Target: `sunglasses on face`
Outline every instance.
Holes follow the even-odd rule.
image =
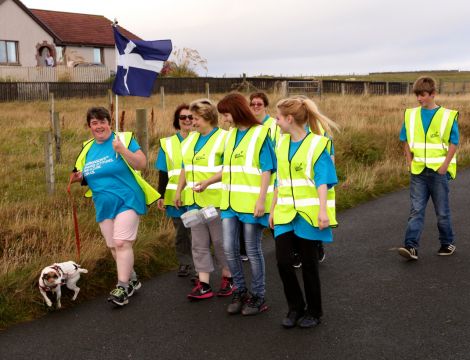
[[[249,106],[256,107],[260,107],[264,106],[264,103],[260,102],[254,102],[249,104],[251,105]]]
[[[193,120],[193,115],[179,115],[179,120],[184,120],[188,119],[189,120]]]

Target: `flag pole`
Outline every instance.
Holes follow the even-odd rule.
[[[118,96],[119,95],[115,94],[115,125],[116,137],[119,138],[119,123]],[[118,65],[118,60],[117,49],[115,49],[116,55],[116,70]],[[115,18],[113,23],[112,26],[115,27],[117,26],[118,22],[116,18]],[[118,154],[116,151],[116,159],[118,158]]]

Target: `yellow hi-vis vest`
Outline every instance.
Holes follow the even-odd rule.
[[[405,123],[407,139],[413,157],[411,167],[411,174],[420,174],[426,167],[431,169],[437,171],[444,161],[448,151],[451,130],[454,122],[457,119],[458,111],[446,109],[442,107],[437,110],[425,135],[421,117],[421,107],[419,107],[405,110]],[[448,167],[448,172],[453,179],[456,177],[457,163],[455,154]]]
[[[199,193],[192,190],[195,184],[211,177],[222,170],[222,157],[224,150],[225,137],[227,132],[219,127],[211,136],[201,149],[196,154],[194,150],[196,143],[200,136],[199,132],[191,132],[188,136],[182,143],[182,153],[185,172],[186,184],[184,191],[184,205],[189,206],[195,204],[201,207],[212,206],[220,208],[222,182],[218,182],[210,185],[204,191]]]
[[[320,207],[320,203],[314,179],[314,172],[313,168],[315,163],[326,148],[329,142],[328,138],[311,133],[309,133],[304,139],[299,148],[290,161],[288,160],[290,144],[290,135],[286,134],[282,135],[276,148],[277,163],[277,175],[278,197],[276,205],[274,209],[274,225],[290,223],[298,213],[310,224],[315,227],[318,227],[318,218]],[[335,193],[327,191],[327,212],[330,222],[330,227],[337,227],[335,204]]]
[[[165,152],[166,162],[168,173],[168,183],[165,190],[164,197],[164,205],[174,206],[174,200],[177,188],[182,167],[182,162],[181,143],[179,137],[175,134],[173,136],[161,139],[160,140],[161,149]],[[182,199],[182,200],[184,204],[184,200]]]
[[[124,157],[121,156],[124,161],[134,176],[135,180],[141,188],[144,193],[145,197],[146,204],[149,205],[157,200],[162,196],[151,185],[146,182],[141,175],[140,171],[134,170],[129,164]],[[86,156],[92,145],[95,141],[95,139],[91,139],[84,142],[82,149],[76,160],[75,167],[78,171],[83,171],[86,161]],[[133,136],[132,132],[123,132],[124,136],[124,145],[128,148],[130,144],[131,140]],[[85,193],[85,197],[92,197],[92,193],[91,189],[87,189],[89,190]]]
[[[248,129],[248,130],[235,149],[235,144],[237,132],[237,128],[231,128],[228,133],[225,146],[223,171],[222,180],[222,197],[220,209],[224,210],[230,208],[239,213],[254,213],[255,204],[259,197],[261,189],[262,174],[260,162],[259,158],[262,146],[268,134],[269,130],[266,126],[260,125],[255,125]],[[273,197],[275,173],[271,173],[271,177],[266,196],[265,203],[265,213],[269,213]]]
[[[280,137],[280,127],[277,125],[276,120],[275,118],[271,117],[269,117],[263,124],[263,126],[265,126],[269,128],[269,135],[274,145],[275,144],[276,144]]]

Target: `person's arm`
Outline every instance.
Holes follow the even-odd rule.
[[[82,172],[75,169],[74,170],[72,173],[72,176],[70,182],[73,183],[78,182],[82,182],[83,178],[83,174]]]
[[[169,180],[168,177],[168,173],[164,171],[160,170],[159,173],[159,180],[158,187],[157,191],[163,196],[161,198],[157,200],[157,206],[159,210],[165,210],[164,201],[164,194]]]
[[[140,149],[135,152],[133,152],[126,148],[122,142],[120,141],[119,137],[115,137],[113,141],[113,146],[114,150],[122,156],[134,170],[145,170],[147,166],[147,160],[145,155]]]
[[[271,206],[269,218],[269,225],[271,229],[274,229],[274,222],[273,217],[274,213],[274,209],[276,205],[278,196],[278,188],[275,188],[274,190],[272,203]]]
[[[263,171],[261,177],[261,183],[260,194],[257,201],[256,202],[254,210],[254,217],[260,217],[264,215],[265,213],[265,204],[266,196],[271,176],[271,171]]]
[[[457,149],[457,145],[450,143],[449,145],[448,152],[444,161],[437,171],[440,175],[444,175],[447,173],[448,167],[452,159],[455,154]]]
[[[403,142],[403,146],[404,154],[407,165],[408,171],[412,170],[411,169],[411,165],[413,157],[413,155],[411,152],[408,142]]]
[[[328,227],[329,227],[330,221],[327,212],[327,184],[322,184],[317,188],[317,192],[319,197],[320,207],[318,218],[318,221],[319,229],[322,230]]]
[[[175,206],[178,210],[181,205],[182,207],[181,196],[181,192],[182,190],[186,185],[185,171],[183,168],[180,173],[180,175],[178,184],[174,200]]]
[[[212,184],[219,182],[222,180],[222,171],[219,171],[211,177],[207,179],[202,181],[195,184],[193,190],[196,192],[203,192],[206,188]]]

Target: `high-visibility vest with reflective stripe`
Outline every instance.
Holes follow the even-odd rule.
[[[437,171],[444,161],[447,156],[452,126],[458,115],[458,111],[446,109],[442,107],[437,110],[425,135],[421,117],[421,107],[419,107],[405,110],[405,123],[407,139],[413,157],[411,167],[411,174],[420,174],[426,167],[431,169]],[[448,167],[448,171],[452,178],[456,178],[456,172],[457,166],[456,155],[454,155]]]
[[[222,199],[220,209],[225,210],[231,207],[235,212],[253,214],[256,201],[258,200],[261,190],[262,173],[259,159],[263,143],[268,135],[269,129],[262,125],[255,125],[249,129],[241,140],[237,147],[235,147],[237,128],[230,129],[227,135],[224,156],[224,162],[222,180]],[[273,196],[275,174],[272,173],[265,200],[265,213],[269,213]]]
[[[146,204],[149,205],[158,200],[161,196],[156,189],[155,189],[149,184],[145,180],[141,175],[140,171],[134,170],[122,155],[120,155],[132,173],[136,181],[141,188],[144,193],[145,197]],[[95,141],[95,139],[91,139],[83,143],[84,144],[81,151],[77,159],[75,164],[75,168],[80,171],[83,171],[86,161],[86,156],[92,145]],[[133,136],[132,132],[124,132],[119,134],[124,134],[124,144],[128,149]],[[92,197],[92,193],[91,189],[87,189],[89,190],[85,193],[85,197]]]
[[[191,132],[188,136],[182,143],[182,153],[185,172],[186,184],[184,191],[184,204],[188,206],[195,204],[201,207],[211,206],[220,207],[222,182],[218,182],[210,185],[202,192],[198,193],[192,190],[194,185],[211,177],[222,170],[222,157],[224,150],[226,131],[218,128],[211,136],[201,149],[196,154],[194,148],[200,136],[199,132]]]
[[[280,135],[280,128],[277,124],[275,118],[271,117],[269,117],[263,124],[263,126],[265,126],[270,129],[269,130],[269,135],[274,145],[275,144],[276,144],[279,139]]]
[[[165,190],[164,197],[164,205],[174,206],[174,200],[179,179],[182,167],[182,162],[181,143],[179,137],[175,134],[173,136],[161,139],[160,140],[161,149],[165,152],[166,162],[168,173],[168,183]],[[182,199],[182,200],[184,204],[184,199]]]
[[[277,177],[278,197],[276,205],[274,209],[274,224],[278,225],[290,223],[295,217],[298,214],[314,227],[318,227],[318,218],[320,207],[320,202],[314,180],[314,172],[313,168],[315,163],[326,148],[329,142],[329,138],[310,133],[304,139],[302,143],[290,161],[288,160],[290,144],[290,135],[286,134],[282,135],[276,148],[277,164]],[[335,204],[335,195],[334,191],[327,191],[327,212],[330,222],[331,227],[337,227]]]

